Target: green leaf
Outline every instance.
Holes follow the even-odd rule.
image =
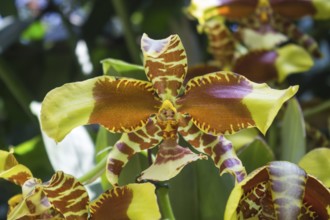
[[[235,151],[237,151],[248,144],[250,144],[257,138],[259,133],[257,129],[255,128],[246,128],[248,129],[244,129],[234,134],[230,135],[225,135],[226,139],[227,139],[232,142],[232,144],[235,149]]]
[[[219,171],[214,165],[213,161],[211,159],[207,160],[199,160],[186,166],[181,172],[181,173],[169,181],[170,185],[170,197],[174,214],[177,219],[182,219],[197,220],[201,219],[206,220],[223,219],[226,203],[230,193],[234,185],[234,180],[231,175],[226,174],[222,176],[219,175]]]
[[[328,148],[319,148],[311,151],[307,154],[300,160],[298,165],[306,171],[307,173],[312,175],[318,178],[319,180],[323,182],[323,184],[329,188],[330,186],[330,149]]]
[[[238,156],[241,160],[247,171],[249,173],[258,168],[265,165],[269,162],[274,160],[275,158],[274,154],[271,149],[264,140],[257,138],[251,143],[245,147],[241,149],[238,153]]]
[[[126,77],[143,80],[147,80],[146,73],[145,75],[144,67],[139,65],[131,64],[120,60],[108,58],[108,59],[103,60],[101,61],[103,68],[104,75],[116,76],[121,77]]]
[[[297,163],[300,159],[306,152],[306,143],[305,124],[302,112],[298,102],[296,99],[291,99],[288,103],[287,109],[284,114],[280,136],[281,138],[281,146],[280,159],[283,160],[292,162]]]

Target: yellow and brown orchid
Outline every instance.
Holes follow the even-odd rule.
[[[13,155],[13,151],[8,152],[4,151],[0,151],[0,177],[17,184],[22,187],[22,194],[15,195],[8,201],[9,209],[7,219],[55,219],[59,220],[70,219],[78,220],[95,219],[99,220],[104,219],[111,220],[124,219],[149,220],[160,219],[160,213],[155,192],[155,186],[150,183],[134,184],[114,188],[103,193],[95,200],[89,204],[89,197],[83,185],[72,176],[64,173],[60,171],[56,172],[48,182],[42,183],[40,179],[33,178],[29,169],[23,165],[19,164]]]
[[[0,177],[16,184],[22,187],[22,196],[15,196],[9,203],[11,207],[10,211],[8,214],[8,219],[19,219],[26,216],[31,216],[43,218],[54,217],[58,217],[61,219],[87,219],[88,215],[88,206],[89,200],[88,195],[83,185],[81,184],[72,176],[59,171],[55,173],[49,181],[44,183],[39,179],[33,177],[31,171],[26,166],[19,164],[13,155],[13,151],[8,152],[4,151],[0,151]]]
[[[315,19],[330,19],[330,4],[328,0],[224,0],[193,0],[188,10],[190,14],[197,18],[202,26],[208,27],[210,22],[219,16],[227,20],[237,22],[242,30],[251,30],[262,34],[273,33],[281,33],[293,40],[310,52],[313,56],[318,57],[322,56],[315,40],[308,35],[300,31],[295,25],[293,20],[301,18],[304,16],[311,16]],[[274,42],[278,43],[284,37],[279,37],[277,36]],[[245,44],[247,43],[243,33],[241,37]],[[229,43],[231,39],[227,37]]]
[[[330,219],[330,191],[319,180],[308,174],[302,169],[296,165],[289,162],[281,161],[275,161],[253,172],[244,180],[235,186],[228,200],[224,220],[251,219]]]
[[[245,128],[257,127],[262,133],[266,132],[283,103],[297,92],[298,86],[291,87],[285,90],[273,90],[265,84],[256,84],[237,74],[225,71],[213,73],[191,79],[184,88],[183,84],[187,69],[187,58],[184,48],[178,35],[173,35],[163,40],[154,40],[145,35],[141,39],[141,45],[144,57],[144,65],[146,74],[150,82],[126,78],[117,78],[109,76],[102,76],[80,82],[70,83],[55,89],[48,93],[42,104],[41,121],[43,130],[51,137],[60,142],[73,128],[80,125],[97,123],[105,127],[110,131],[124,133],[109,153],[106,168],[107,179],[114,185],[118,185],[118,176],[130,158],[136,153],[160,145],[154,163],[142,173],[138,180],[148,179],[158,181],[168,180],[178,174],[185,165],[198,159],[204,159],[206,155],[193,153],[189,148],[178,146],[178,133],[198,151],[206,154],[211,157],[221,173],[228,172],[235,175],[237,181],[241,181],[245,175],[245,170],[237,156],[230,142],[224,138],[223,134],[231,134]]]

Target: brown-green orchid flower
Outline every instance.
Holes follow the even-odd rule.
[[[125,186],[112,189],[103,193],[95,200],[90,205],[88,195],[83,185],[72,176],[59,171],[54,174],[49,182],[42,183],[40,179],[33,178],[29,169],[23,165],[19,164],[13,155],[13,152],[0,151],[0,177],[15,183],[22,187],[22,194],[13,196],[8,202],[9,208],[7,219],[31,219],[54,219],[61,220],[68,219],[80,220],[95,219],[100,220],[104,219],[108,220],[129,219],[137,219],[149,220],[160,219],[160,213],[157,202],[154,185],[149,183],[135,184],[129,184]]]
[[[130,158],[136,153],[160,145],[154,162],[147,170],[143,171],[138,180],[148,179],[158,181],[168,180],[178,174],[185,165],[195,160],[205,158],[204,154],[195,154],[188,148],[178,146],[178,133],[198,151],[206,154],[211,157],[221,173],[228,172],[235,175],[237,181],[241,181],[245,175],[245,170],[237,156],[231,144],[223,135],[234,133],[244,128],[257,127],[262,133],[266,132],[283,103],[295,94],[298,88],[296,85],[285,90],[273,90],[265,84],[256,84],[237,74],[230,72],[217,72],[194,78],[189,81],[181,94],[187,69],[187,58],[184,48],[177,34],[161,40],[154,40],[144,35],[141,41],[141,47],[143,52],[145,72],[150,82],[126,78],[117,78],[109,76],[101,76],[81,82],[67,84],[48,93],[42,104],[41,121],[43,130],[51,137],[60,142],[73,128],[80,125],[98,123],[105,127],[112,132],[119,132],[123,134],[108,155],[106,173],[109,181],[114,185],[118,185],[118,176]]]
[[[282,33],[292,39],[305,48],[315,57],[320,57],[321,55],[315,40],[308,35],[301,32],[294,24],[293,20],[308,15],[316,19],[330,19],[330,4],[328,0],[224,0],[193,0],[188,10],[190,14],[197,18],[201,24],[203,24],[217,16],[221,16],[228,20],[233,21],[238,23],[240,28],[251,29],[261,33]]]
[[[88,206],[89,200],[88,195],[83,185],[81,184],[72,176],[59,171],[55,173],[49,181],[44,183],[39,179],[33,177],[31,171],[26,166],[19,164],[13,155],[13,151],[8,152],[4,151],[0,151],[0,178],[2,178],[19,185],[22,187],[22,195],[15,207],[12,207],[7,217],[8,220],[13,219],[19,219],[27,216],[52,217],[59,216],[63,219],[87,219],[88,215]]]
[[[275,161],[253,172],[244,180],[235,186],[227,202],[226,210],[224,220],[263,219],[325,219],[330,219],[330,191],[322,183],[312,176],[308,174],[302,169],[296,165],[288,162],[280,161]]]

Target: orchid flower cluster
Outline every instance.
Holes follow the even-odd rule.
[[[225,219],[244,219],[256,216],[272,216],[284,219],[307,216],[330,217],[329,190],[298,167],[287,162],[281,167],[280,163],[274,162],[247,176],[246,171],[231,143],[225,136],[247,128],[255,127],[265,134],[283,104],[297,92],[299,86],[292,86],[283,90],[272,89],[266,84],[254,83],[243,76],[229,71],[219,71],[192,78],[184,84],[188,68],[186,52],[178,35],[172,35],[167,38],[159,40],[150,39],[146,34],[142,36],[141,44],[144,60],[144,68],[148,81],[104,75],[80,82],[68,83],[49,92],[42,103],[41,118],[42,129],[58,143],[75,127],[88,124],[98,124],[104,127],[110,132],[123,134],[109,151],[104,169],[107,178],[114,188],[103,193],[94,201],[90,202],[83,185],[74,177],[62,172],[56,172],[50,180],[44,183],[33,176],[29,169],[18,163],[11,152],[0,152],[0,177],[17,184],[22,187],[22,194],[9,201],[11,209],[8,214],[8,219],[18,219],[28,216],[35,218],[80,219],[160,219],[160,214],[156,199],[155,188],[150,182],[166,181],[176,176],[188,164],[197,160],[211,158],[221,174],[228,173],[235,177],[236,186],[228,203]],[[119,187],[119,177],[128,162],[136,153],[158,147],[155,158],[149,168],[143,171],[137,179],[137,183]],[[179,136],[189,143],[190,147],[180,146]],[[284,182],[291,178],[290,183],[287,187]],[[296,210],[290,214],[290,210]]]

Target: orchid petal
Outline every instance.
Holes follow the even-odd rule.
[[[42,103],[41,118],[42,128],[49,136],[59,142],[74,128],[81,125],[98,123],[102,125],[112,132],[127,132],[136,130],[144,126],[149,116],[157,111],[156,107],[159,103],[154,97],[154,93],[151,83],[143,81],[128,79],[124,78],[118,79],[108,76],[102,76],[80,82],[66,84],[49,92]]]
[[[323,182],[323,184],[330,188],[330,175],[329,177],[330,169],[330,159],[329,161],[330,155],[330,150],[329,148],[321,147],[323,148],[318,148],[311,151],[304,156],[302,158],[299,162],[299,166],[305,170],[310,174],[314,176]]]
[[[216,167],[218,167],[220,171],[220,176],[224,173],[230,173],[236,177],[236,181],[238,182],[242,181],[245,177],[246,173],[245,169],[240,160],[237,156],[231,142],[227,140],[224,136],[219,136],[219,137],[207,134],[200,130],[193,122],[190,117],[185,117],[187,118],[182,118],[179,128],[179,132],[185,140],[189,143],[199,151],[208,154],[212,158],[214,162]]]
[[[113,189],[107,191],[102,194],[97,200],[93,201],[90,206],[91,216],[91,220],[95,219],[100,220],[104,219],[109,220],[125,219],[144,220],[149,220],[160,219],[161,216],[159,210],[155,193],[155,188],[152,184],[148,183],[142,184],[131,184],[121,187],[117,187]]]
[[[80,183],[72,176],[59,171],[54,174],[49,182],[44,185],[43,191],[47,197],[47,198],[54,208],[64,216],[67,220],[74,219],[87,219],[88,213],[88,206],[89,200],[88,195],[83,185]]]
[[[25,181],[32,177],[32,173],[31,172],[26,166],[19,164],[13,154],[13,150],[9,152],[0,150],[0,178],[2,178],[18,185],[23,185]]]
[[[154,163],[147,169],[143,171],[137,181],[146,180],[161,181],[165,181],[170,179],[175,176],[188,164],[199,159],[207,159],[206,155],[199,154],[199,155],[192,152],[189,148],[185,148],[178,145],[175,139],[165,139],[160,145]]]
[[[234,59],[235,47],[235,42],[232,35],[226,25],[225,21],[222,17],[216,16],[206,22],[203,28],[208,38],[209,46],[209,50],[217,64],[224,69],[231,67]]]
[[[244,44],[249,50],[249,51],[254,50],[268,50],[276,48],[280,44],[285,42],[289,39],[284,35],[282,33],[270,31],[268,32],[261,32],[257,30],[251,29],[253,28],[243,27],[239,26],[238,33],[237,33]]]
[[[228,200],[225,215],[225,220],[260,218],[267,216],[272,219],[299,219],[309,219],[311,216],[314,219],[329,219],[330,215],[327,211],[330,206],[330,191],[313,177],[308,175],[300,168],[296,165],[288,162],[280,161],[272,162],[268,165],[256,170],[234,188]]]
[[[168,99],[173,101],[176,96],[178,95],[187,71],[187,57],[182,43],[178,35],[172,35],[166,39],[156,40],[149,38],[145,33],[141,40],[141,48],[143,52],[144,58],[144,64],[147,77],[148,77],[157,93],[162,100]]]
[[[278,90],[272,89],[265,84],[260,84],[254,83],[242,76],[229,72],[217,72],[194,78],[187,83],[185,94],[177,100],[178,111],[183,114],[190,114],[195,125],[205,133],[209,133],[214,135],[231,134],[245,128],[256,127],[264,134],[271,124],[283,103],[294,95],[298,91],[298,86],[294,86],[284,90]]]
[[[292,0],[271,0],[270,3],[273,10],[277,13],[281,14],[281,15],[291,19],[297,19],[307,15],[313,15],[317,12],[313,5],[313,0],[306,0],[302,1]]]
[[[197,0],[192,0],[191,4],[188,9],[188,12],[198,19],[201,24],[208,19],[213,16],[224,16],[230,19],[236,19],[248,16],[254,12],[256,7],[258,3],[258,0],[224,0],[226,1],[220,0],[207,0],[203,1]]]
[[[140,151],[154,147],[158,145],[162,139],[162,132],[160,128],[155,124],[155,118],[151,118],[148,122],[145,127],[137,131],[128,133],[124,133],[111,150],[108,156],[107,162],[106,173],[107,178],[112,185],[117,186],[118,184],[118,178],[123,168],[131,157],[136,153],[140,152]]]
[[[316,19],[329,19],[330,17],[330,2],[327,0],[306,0],[302,1],[292,0],[273,0],[271,1],[270,2],[272,7],[275,12],[280,14],[286,17],[291,19],[295,19],[300,18],[307,15],[313,16]]]
[[[314,6],[316,10],[316,14],[314,16],[315,19],[329,19],[330,17],[330,1],[326,0],[312,0],[313,6]]]
[[[280,83],[290,74],[303,72],[308,70],[312,67],[314,63],[312,58],[305,50],[298,46],[290,44],[275,50],[268,50],[254,51],[250,52],[245,55],[238,58],[233,69],[234,72],[238,73],[243,75],[252,81],[261,83],[267,81],[277,79]],[[251,63],[256,63],[259,65],[251,65]]]

